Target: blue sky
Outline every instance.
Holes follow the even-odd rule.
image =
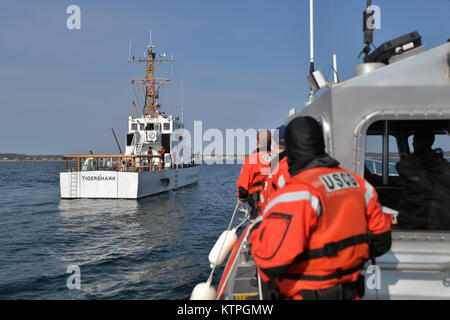
[[[276,128],[287,116],[291,107],[301,108],[308,95],[307,75],[309,66],[309,0],[284,0],[276,1],[234,0],[96,1],[91,0],[75,1],[2,1],[0,13],[0,153],[57,154],[86,153],[91,148],[97,153],[116,153],[117,149],[111,133],[111,126],[115,129],[123,146],[131,102],[135,99],[129,83],[130,78],[143,75],[139,65],[126,64],[129,36],[133,39],[133,55],[142,55],[152,29],[153,43],[159,51],[174,55],[176,61],[173,67],[160,68],[163,76],[173,76],[171,85],[164,92],[165,112],[179,113],[181,102],[181,82],[184,90],[184,117],[187,128],[193,128],[193,120],[203,120],[203,130],[210,128]],[[315,22],[316,56],[316,67],[331,79],[331,67],[333,46],[338,56],[339,73],[341,80],[350,78],[362,47],[362,14],[366,0],[334,0],[334,32],[332,28],[332,0],[316,0]],[[381,30],[376,30],[374,37],[375,45],[415,30],[421,34],[426,48],[431,48],[445,42],[450,36],[447,20],[450,14],[450,0],[422,1],[418,0],[374,1],[381,9]],[[66,9],[71,3],[81,7],[81,30],[67,30],[66,25]]]

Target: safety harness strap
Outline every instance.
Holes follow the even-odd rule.
[[[365,293],[365,280],[363,275],[359,275],[357,281],[349,283],[339,283],[332,287],[324,289],[312,290],[303,290],[299,293],[301,297],[305,300],[352,300],[356,297],[357,293],[361,299]]]
[[[300,263],[309,260],[324,257],[332,257],[337,256],[338,252],[346,248],[360,244],[365,243],[369,244],[369,233],[364,233],[366,234],[361,234],[346,238],[340,241],[327,243],[324,247],[315,249],[308,250],[303,252],[296,257],[294,261],[296,263]]]
[[[296,280],[317,281],[324,281],[337,278],[338,279],[339,279],[347,275],[353,274],[354,273],[363,269],[365,262],[363,262],[363,263],[349,269],[343,270],[339,268],[338,268],[336,272],[327,275],[317,276],[313,275],[295,274],[285,274],[281,277],[279,278],[286,279]]]
[[[264,187],[265,184],[264,181],[262,182],[258,182],[253,184],[252,187],[256,187],[260,186]]]

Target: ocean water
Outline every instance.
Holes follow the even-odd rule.
[[[179,189],[139,200],[95,200],[91,199],[61,200],[59,189],[59,172],[64,170],[64,162],[0,162],[0,299],[188,299],[195,284],[206,281],[210,272],[208,254],[221,232],[226,229],[236,204],[235,183],[240,171],[240,165],[202,165],[199,183]],[[67,273],[68,265],[77,265],[80,271],[80,289],[69,289],[66,282],[73,273]],[[216,269],[213,283],[217,287],[223,268]]]

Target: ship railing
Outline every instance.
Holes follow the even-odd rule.
[[[378,170],[377,164],[379,164],[381,169],[382,161],[382,160],[377,158],[367,157],[365,161],[366,161],[366,166],[371,167],[372,171],[372,173],[378,175],[382,175],[382,169]],[[389,170],[389,175],[392,176],[399,176],[398,172],[396,170],[396,162],[388,162]]]
[[[168,169],[167,167],[162,165],[162,156],[158,155],[81,155],[64,155],[63,158],[66,164],[65,169],[66,172],[95,171],[106,171],[129,172],[137,172],[160,171]]]

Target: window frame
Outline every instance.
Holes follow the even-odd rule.
[[[170,131],[171,129],[171,123],[169,122],[164,122],[163,125],[163,131]],[[166,128],[166,125],[168,125],[168,128]]]
[[[383,109],[385,110],[379,110],[372,112],[361,119],[355,128],[354,133],[354,143],[355,147],[354,154],[354,172],[358,173],[362,176],[364,176],[364,171],[366,147],[367,132],[371,125],[378,121],[446,121],[450,121],[450,110],[439,110],[439,112],[432,110],[428,113],[423,113],[412,116],[411,112],[401,112],[397,109],[393,110]],[[408,233],[427,234],[431,235],[440,234],[450,235],[450,230],[422,230],[400,229],[393,229],[392,231],[396,233]],[[411,151],[409,148],[408,142],[406,139],[407,149],[410,155]],[[402,152],[399,148],[399,155]],[[398,149],[400,144],[397,142]]]

